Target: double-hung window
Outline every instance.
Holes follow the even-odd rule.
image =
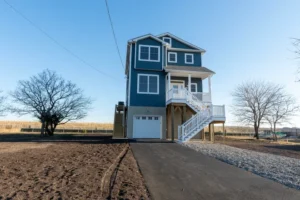
[[[191,91],[192,93],[196,93],[197,91],[197,84],[195,83],[191,83]]]
[[[172,45],[172,39],[169,37],[163,37],[163,41],[170,44],[171,47]]]
[[[185,53],[185,63],[188,64],[194,64],[194,55],[193,54]]]
[[[142,61],[147,61],[160,62],[160,47],[158,46],[143,45],[139,45],[139,60]]]
[[[173,52],[168,52],[168,62],[171,63],[177,63],[177,53]]]
[[[142,74],[138,74],[138,80],[137,89],[137,93],[142,94],[159,94],[159,77],[158,75]]]

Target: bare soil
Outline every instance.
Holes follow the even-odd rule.
[[[279,155],[288,157],[300,159],[300,145],[280,144],[273,143],[272,141],[266,140],[245,139],[236,139],[219,136],[215,136],[215,142],[218,143],[227,145],[239,148],[251,150],[259,152],[268,153],[276,155]]]
[[[16,136],[14,142],[11,137],[7,143],[6,139],[0,136],[0,199],[104,199],[100,197],[101,180],[105,172],[112,164],[127,144],[125,140],[117,142],[114,140],[102,138],[84,136],[81,138],[77,136],[75,140],[73,137],[66,138],[42,139],[35,138],[34,142],[23,142]],[[140,173],[135,160],[130,149],[129,150],[118,166],[116,175],[112,189],[110,199],[149,199],[149,195],[145,186],[143,178]]]

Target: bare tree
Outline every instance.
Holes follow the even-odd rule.
[[[0,116],[3,116],[4,115],[6,110],[7,110],[7,108],[5,104],[5,96],[1,95],[2,91],[0,91]]]
[[[261,81],[251,81],[240,84],[236,87],[232,94],[233,98],[232,112],[236,117],[239,121],[245,124],[252,124],[254,128],[255,133],[254,137],[259,138],[259,131],[260,125],[264,122],[264,118],[267,116],[270,109],[274,104],[277,100],[278,96],[276,94],[282,90],[281,86]]]
[[[70,121],[84,118],[87,114],[87,111],[91,103],[90,99],[83,96],[83,91],[77,87],[74,83],[64,80],[62,77],[58,76],[56,72],[48,70],[44,70],[43,72],[26,80],[19,81],[17,88],[11,94],[14,101],[18,106],[11,108],[12,111],[21,115],[30,114],[39,119],[41,123],[41,135],[53,135],[57,125],[66,123]]]
[[[278,99],[277,100],[271,108],[265,118],[270,123],[272,132],[275,140],[277,140],[276,129],[277,125],[281,125],[280,124],[289,122],[289,121],[293,115],[294,117],[297,111],[298,113],[299,109],[299,105],[297,105],[296,100],[293,96],[286,94],[282,91],[276,94]]]
[[[295,48],[294,53],[296,54],[296,58],[299,59],[300,59],[300,39],[296,38],[292,38],[293,42],[292,43]],[[300,74],[300,68],[298,68],[297,74]],[[297,76],[297,81],[300,81],[300,80]]]

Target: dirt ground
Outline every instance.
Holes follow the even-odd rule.
[[[215,142],[218,143],[224,144],[235,147],[245,149],[247,149],[260,152],[268,153],[294,158],[300,159],[300,145],[280,144],[273,143],[272,141],[268,140],[263,140],[247,139],[243,139],[225,138],[221,136],[216,136],[215,138]]]
[[[101,180],[104,174],[120,154],[127,144],[123,141],[118,142],[107,139],[85,136],[81,138],[77,136],[75,140],[73,137],[65,138],[56,138],[50,140],[37,138],[31,142],[27,141],[23,142],[16,136],[14,141],[11,137],[8,142],[1,134],[0,136],[0,199],[106,199],[100,197]],[[149,199],[149,194],[145,186],[143,178],[140,173],[130,148],[116,170],[116,176],[111,191],[111,199]]]

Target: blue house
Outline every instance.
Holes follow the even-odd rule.
[[[211,78],[215,73],[202,65],[202,56],[206,51],[170,33],[165,33],[157,36],[149,34],[134,38],[128,41],[125,73],[127,77],[125,110],[123,124],[126,137],[131,138],[146,138],[177,139],[184,142],[192,138],[205,138],[204,129],[208,125],[211,134],[213,130],[213,124],[218,123],[225,123],[225,106],[212,105],[211,94]],[[203,92],[203,81],[208,81],[208,92]]]

